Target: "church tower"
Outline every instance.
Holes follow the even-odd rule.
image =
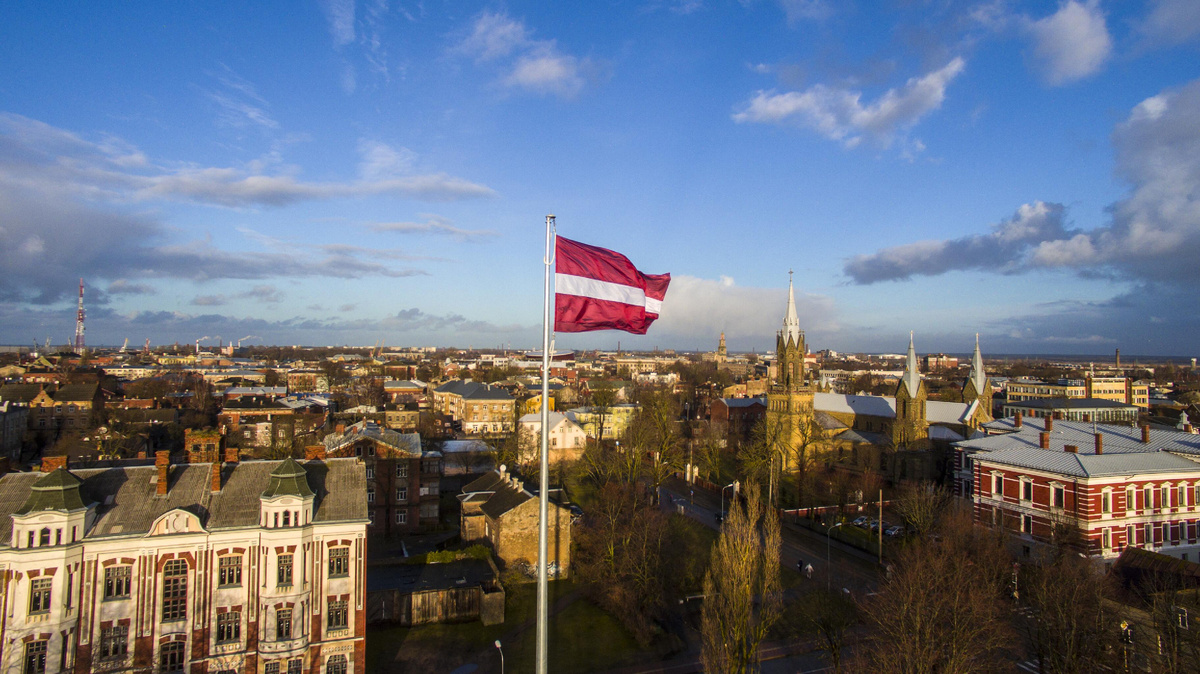
[[[892,429],[892,441],[895,446],[913,448],[915,443],[922,443],[928,439],[928,424],[926,411],[927,401],[927,391],[919,371],[912,333],[910,333],[910,341],[906,361],[906,369],[898,385],[895,396],[896,416]]]
[[[789,389],[805,387],[804,359],[806,354],[805,336],[799,325],[799,321],[795,306],[793,286],[791,276],[792,272],[789,271],[789,283],[788,300],[782,330],[778,333],[776,350],[777,368],[776,385]]]
[[[804,363],[806,353],[805,336],[800,326],[795,304],[793,287],[789,271],[789,290],[782,330],[777,334],[776,359],[776,375],[768,391],[768,410],[782,420],[788,428],[787,435],[793,447],[804,444],[803,435],[809,433],[813,415],[814,389],[806,382]]]
[[[979,346],[978,334],[976,334],[976,341],[972,361],[971,369],[967,379],[963,386],[963,402],[969,405],[977,400],[980,411],[978,416],[985,421],[992,421],[992,403],[993,394],[992,387],[984,369],[983,362]]]
[[[727,351],[725,333],[721,331],[716,357],[716,363],[723,363],[727,362]]]

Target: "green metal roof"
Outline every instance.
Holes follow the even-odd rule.
[[[48,510],[67,512],[85,508],[80,491],[81,480],[63,468],[58,468],[33,484],[29,497],[25,502],[14,514],[19,515]]]
[[[282,496],[313,497],[314,493],[308,484],[306,469],[289,456],[270,472],[268,488],[262,494],[262,498],[272,498]]]

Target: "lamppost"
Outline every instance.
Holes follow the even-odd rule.
[[[500,640],[495,640],[494,645],[498,650],[500,654],[501,664],[501,674],[504,674],[504,658]]]
[[[738,483],[735,481],[721,488],[721,506],[720,515],[723,521],[725,516],[724,497],[724,492],[725,490],[735,486]]]
[[[831,531],[835,528],[842,526],[845,522],[839,522],[827,528],[827,565],[826,569],[827,581],[827,590],[830,590],[831,567],[830,550],[830,537]]]

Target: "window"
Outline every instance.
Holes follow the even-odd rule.
[[[288,665],[287,674],[302,674],[302,660],[298,658],[288,660]]]
[[[1028,479],[1022,479],[1021,484],[1021,499],[1027,501],[1032,501],[1033,495],[1033,482]]]
[[[1135,497],[1135,491],[1131,488],[1127,488],[1125,494],[1126,502],[1125,506],[1126,510],[1136,510]]]
[[[242,558],[239,554],[235,556],[226,556],[219,558],[219,586],[237,586],[241,585],[242,577]]]
[[[128,626],[118,626],[103,628],[101,630],[100,643],[100,656],[102,659],[107,658],[117,658],[125,656],[128,652]]]
[[[327,662],[326,667],[326,674],[346,674],[347,670],[347,660],[345,655],[338,654],[330,657]]]
[[[50,605],[52,589],[52,578],[38,578],[31,581],[29,604],[29,614],[47,613],[50,609]]]
[[[403,525],[407,523],[407,510],[398,510],[395,514],[395,524]]]
[[[1180,607],[1176,607],[1177,624],[1180,629],[1187,630],[1189,629],[1188,613],[1186,608]]]
[[[1143,531],[1144,541],[1144,545],[1148,548],[1152,546],[1153,542],[1153,536],[1152,525],[1149,523],[1145,523]]]
[[[269,662],[265,664],[264,674],[280,674],[280,662]]]
[[[402,502],[407,501],[407,487],[396,488],[396,500]]]
[[[1186,488],[1180,484],[1177,491],[1177,506],[1182,507],[1186,506]]]
[[[375,502],[375,489],[372,487],[367,489],[367,502],[370,504]]]
[[[1033,525],[1032,520],[1032,516],[1028,514],[1023,514],[1021,517],[1021,533],[1032,533],[1032,529]]]
[[[408,473],[408,466],[402,463],[401,464],[397,464],[395,469],[396,473],[396,477],[401,478],[406,478]]]
[[[1146,486],[1143,491],[1143,500],[1142,509],[1148,509],[1152,508],[1152,500],[1153,498],[1152,493],[1152,489],[1150,486]]]
[[[1107,550],[1111,548],[1111,535],[1109,529],[1105,528],[1102,532],[1102,545],[1103,549]]]
[[[1111,505],[1112,499],[1112,494],[1109,490],[1102,493],[1101,504],[1101,509],[1102,513],[1111,513],[1112,509]]]
[[[163,595],[162,618],[163,622],[183,621],[186,617],[187,577],[187,563],[183,560],[171,560],[166,563],[163,573]],[[178,671],[176,670],[163,670],[167,671]]]
[[[283,527],[291,527],[291,511],[284,511],[283,514],[283,524],[282,522]]]
[[[163,644],[160,649],[160,672],[167,673],[183,672],[185,663],[185,644],[181,641],[176,641]]]
[[[335,601],[331,600],[328,602],[327,621],[327,629],[331,631],[346,628],[348,624],[348,610],[346,601]]]
[[[46,671],[46,661],[48,641],[44,640],[38,640],[29,642],[25,644],[24,664],[23,669],[24,674],[44,674]]]
[[[373,479],[375,471],[374,470],[374,466],[366,466],[366,479]]]
[[[1051,506],[1058,508],[1065,508],[1065,490],[1063,486],[1053,485],[1051,488]]]
[[[1133,525],[1127,525],[1126,536],[1126,547],[1134,546],[1136,544],[1135,537],[1135,529]]]
[[[115,566],[105,568],[104,585],[104,599],[111,599],[126,598],[130,596],[131,586],[131,566]]]
[[[293,554],[279,554],[277,561],[277,586],[288,586],[292,585],[293,573]]]
[[[349,547],[338,547],[330,550],[329,557],[329,577],[345,576],[349,575]]]
[[[292,639],[292,609],[288,608],[282,608],[276,610],[276,640],[281,641]]]
[[[40,532],[39,541],[39,546],[46,546],[50,545],[50,528],[42,528]]]
[[[1166,486],[1162,486],[1160,494],[1160,508],[1166,508],[1170,507],[1170,488]]]
[[[1002,474],[992,474],[992,493],[998,497],[1003,497],[1003,485],[1004,479]]]
[[[240,639],[240,619],[241,615],[240,611],[231,611],[224,613],[217,614],[217,642],[223,642],[236,641]]]

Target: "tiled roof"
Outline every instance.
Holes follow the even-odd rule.
[[[503,389],[477,382],[460,380],[452,380],[437,388],[436,392],[456,394],[465,399],[512,400],[511,395]]]
[[[1049,450],[1020,448],[975,455],[975,459],[982,464],[1001,464],[1077,477],[1098,477],[1102,476],[1159,473],[1200,472],[1200,463],[1166,452],[1083,454]]]
[[[1167,452],[1200,456],[1200,435],[1190,434],[1172,430],[1151,430],[1149,443],[1141,443],[1141,428],[1111,424],[1100,424],[1055,420],[1050,435],[1050,450],[1062,452],[1065,445],[1075,445],[1081,454],[1094,454],[1095,440],[1093,429],[1103,435],[1103,454]],[[1045,430],[1044,422],[1025,420],[1020,429],[1015,429],[1012,417],[984,424],[989,430],[1010,431],[1004,434],[986,436],[954,443],[958,447],[968,450],[991,452],[1010,449],[1040,447],[1040,433]]]
[[[64,386],[54,393],[53,397],[56,402],[89,402],[95,399],[98,392],[98,384],[92,383],[84,383],[82,384],[69,384]]]
[[[41,391],[43,387],[41,384],[7,384],[0,387],[0,400],[9,401],[26,404],[32,401]]]
[[[835,413],[846,413],[891,418],[895,418],[895,398],[888,396],[875,396],[822,393],[815,393],[814,398],[814,410]],[[968,410],[968,404],[929,400],[926,404],[926,418],[930,423],[963,424]]]
[[[186,464],[171,466],[168,495],[156,497],[157,467],[138,466],[75,470],[70,473],[83,480],[83,501],[97,503],[98,518],[88,536],[146,534],[159,516],[173,509],[185,509],[198,515],[208,530],[257,526],[259,520],[261,495],[268,485],[271,472],[280,466],[281,461],[248,461],[224,467],[223,484],[220,493],[211,492],[211,464]],[[308,484],[316,496],[314,522],[366,520],[366,481],[364,465],[354,459],[330,459],[324,462],[310,461],[303,464]],[[0,478],[0,544],[9,544],[12,530],[12,515],[28,499],[35,482],[46,477],[40,473],[11,473]]]
[[[415,458],[421,456],[421,439],[419,433],[401,433],[380,427],[377,423],[365,420],[345,428],[345,432],[340,434],[336,433],[326,436],[323,441],[328,453],[331,453],[365,438],[382,444],[409,455]]]

